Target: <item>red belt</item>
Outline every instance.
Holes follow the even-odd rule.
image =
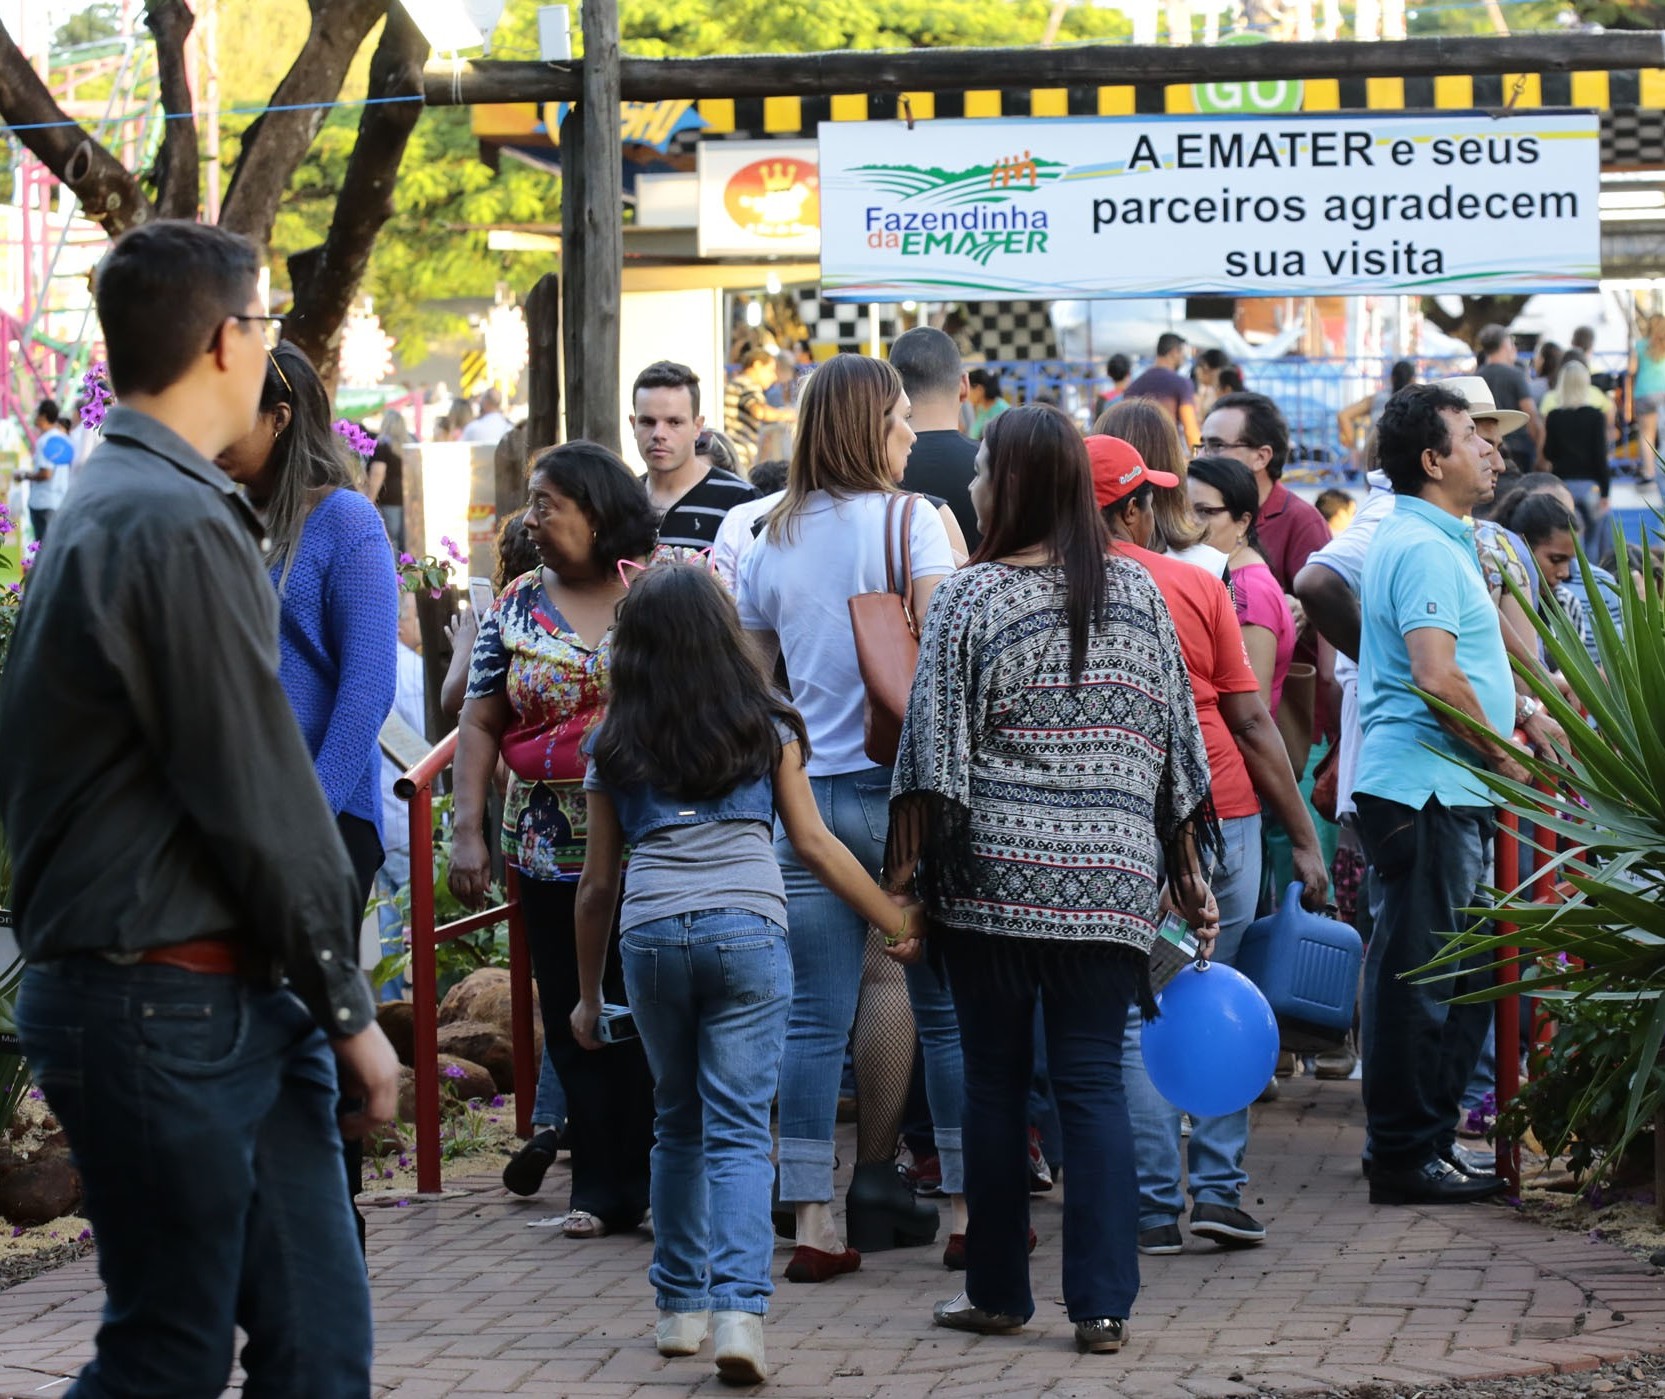
[[[166,965],[197,973],[215,975],[237,975],[239,970],[237,949],[229,940],[216,937],[206,937],[146,950],[138,956],[141,963]]]

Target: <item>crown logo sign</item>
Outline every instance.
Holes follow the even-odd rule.
[[[760,169],[760,177],[764,193],[783,193],[792,189],[799,182],[798,167],[796,163],[777,161],[770,164],[764,164]]]

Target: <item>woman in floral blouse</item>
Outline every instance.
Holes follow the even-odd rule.
[[[568,1100],[567,1142],[572,1154],[572,1196],[563,1230],[570,1237],[593,1237],[639,1225],[648,1205],[648,1160],[652,1142],[652,1083],[639,1042],[630,1041],[590,1055],[576,1045],[562,1010],[578,1000],[573,903],[583,862],[586,825],[581,744],[604,716],[610,634],[615,608],[625,591],[620,562],[640,562],[653,548],[656,517],[643,487],[618,458],[597,445],[580,441],[545,451],[531,465],[526,527],[543,565],[513,581],[479,621],[455,764],[455,837],[449,873],[451,891],[469,907],[484,903],[489,883],[489,858],[483,834],[487,789],[500,752],[511,773],[501,837],[508,862],[519,872],[522,904],[550,1054]],[[608,956],[604,986],[607,1001],[625,1000],[616,942]]]

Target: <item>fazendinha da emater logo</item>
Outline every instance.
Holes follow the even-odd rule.
[[[985,266],[996,253],[1033,254],[1047,251],[1048,217],[1045,208],[1023,208],[1024,197],[1063,177],[1067,164],[1038,157],[1026,150],[977,166],[953,170],[897,164],[871,164],[855,167],[850,173],[862,176],[874,196],[891,196],[887,202],[868,203],[864,212],[868,248],[894,251],[903,256],[965,256]]]

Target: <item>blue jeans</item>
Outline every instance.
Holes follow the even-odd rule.
[[[626,990],[654,1078],[655,1136],[651,1162],[651,1195],[655,1245],[650,1274],[659,1309],[671,1311],[734,1310],[765,1314],[772,1291],[771,1154],[770,1107],[775,1095],[792,992],[792,969],[784,928],[752,912],[720,909],[660,919],[631,928],[621,939]]]
[[[408,853],[390,852],[383,866],[375,875],[375,892],[381,900],[376,909],[381,957],[399,956],[406,950],[404,918],[396,902],[397,891],[409,881]],[[405,977],[397,976],[384,983],[380,999],[387,1001],[403,999],[407,988]]]
[[[249,1396],[357,1399],[370,1394],[371,1321],[369,1289],[348,1195],[337,1116],[336,1064],[323,1034],[294,993],[164,966],[122,966],[88,955],[32,965],[25,975],[16,1015],[23,1048],[47,1102],[64,1126],[85,1189],[84,1210],[93,1227],[106,1298],[94,1356],[68,1393],[81,1399],[207,1399],[222,1393],[231,1372],[237,1326],[249,1336],[242,1353]]]
[[[565,1094],[546,1043],[538,1076],[536,1094],[531,1121],[535,1128],[548,1127],[559,1128],[564,1125],[567,1114]]]
[[[834,1128],[842,1062],[856,1012],[867,926],[864,920],[806,870],[777,826],[775,845],[787,892],[794,985],[779,1094],[780,1198],[787,1202],[830,1202],[833,1192]],[[964,1176],[960,1125],[963,1073],[954,1003],[943,980],[926,961],[905,968],[908,989],[925,1058],[926,1086],[945,1193],[962,1193]],[[872,769],[857,773],[809,779],[827,827],[876,878],[881,869],[889,823],[890,769]]]
[[[1138,1167],[1141,1231],[1176,1222],[1185,1205],[1180,1176],[1180,1112],[1157,1092],[1144,1067],[1141,1050],[1142,1017],[1136,1004],[1126,1019],[1124,1071]],[[1246,928],[1254,920],[1261,875],[1261,817],[1256,815],[1222,820],[1225,849],[1223,860],[1210,876],[1222,923],[1212,959],[1232,966]],[[1238,1206],[1247,1175],[1243,1168],[1249,1133],[1249,1113],[1247,1109],[1221,1117],[1195,1119],[1187,1142],[1186,1163],[1192,1202]]]
[[[959,1016],[977,1032],[965,1038],[965,1194],[970,1223],[966,1238],[966,1293],[975,1306],[1028,1319],[1035,1310],[1030,1284],[1027,1233],[1030,1210],[1027,1134],[1037,998],[1043,1006],[1049,1071],[1057,1103],[1069,1172],[1063,1207],[1063,1296],[1071,1320],[1128,1316],[1138,1292],[1137,1184],[1122,1075],[1123,1039],[1120,1029],[1143,971],[1134,959],[1057,942],[944,932],[940,939]]]

